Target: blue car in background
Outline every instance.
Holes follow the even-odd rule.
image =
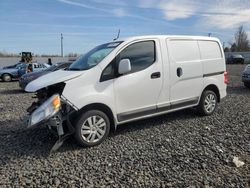
[[[42,76],[51,72],[58,71],[56,70],[68,68],[71,64],[70,62],[59,62],[61,63],[57,63],[46,69],[41,71],[33,72],[22,75],[19,80],[19,85],[22,90],[24,90],[27,84],[32,81],[36,79],[41,76]]]
[[[11,66],[0,69],[0,79],[1,79],[5,82],[9,82],[13,80],[13,79],[17,79],[21,77],[22,75],[27,73],[28,71],[33,72],[34,72],[46,69],[50,67],[50,65],[43,63],[18,63],[15,65]]]
[[[3,69],[9,69],[14,68],[19,65],[25,62],[19,62],[13,65],[3,67]]]
[[[0,77],[3,81],[8,82],[13,80],[14,79],[20,78],[19,77],[19,70],[24,69],[26,70],[26,66],[28,66],[24,63],[18,63],[18,64],[7,67],[5,67],[2,69],[0,69]]]

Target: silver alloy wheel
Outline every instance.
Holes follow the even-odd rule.
[[[95,143],[97,142],[105,135],[106,131],[106,123],[104,119],[100,116],[96,115],[97,116],[91,116],[86,119],[81,127],[81,135],[84,140],[89,143]]]
[[[209,113],[213,112],[216,106],[216,97],[212,94],[210,94],[206,96],[205,101],[205,105],[204,103],[205,110]]]

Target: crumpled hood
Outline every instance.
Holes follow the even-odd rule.
[[[52,72],[43,76],[40,77],[31,82],[26,86],[25,91],[28,92],[35,92],[40,89],[48,86],[53,85],[58,83],[67,81],[77,77],[83,74],[84,74],[85,71],[73,71],[57,70],[59,71]]]

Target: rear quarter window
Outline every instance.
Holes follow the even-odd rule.
[[[222,54],[221,49],[218,42],[214,41],[198,41],[199,46],[201,55],[201,59],[203,60],[210,59],[220,59],[222,58]]]

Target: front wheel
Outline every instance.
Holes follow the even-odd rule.
[[[77,141],[81,146],[85,146],[89,147],[91,146],[95,146],[99,144],[105,140],[109,134],[110,128],[110,123],[109,119],[107,115],[101,111],[97,110],[91,110],[82,114],[82,116],[78,121],[76,125],[75,133],[75,137]]]
[[[208,116],[213,114],[217,106],[217,102],[218,102],[217,96],[214,92],[210,90],[207,90],[203,92],[198,106],[199,113],[204,116]]]
[[[3,74],[2,78],[4,82],[8,82],[12,81],[12,79],[11,75],[7,74]]]

